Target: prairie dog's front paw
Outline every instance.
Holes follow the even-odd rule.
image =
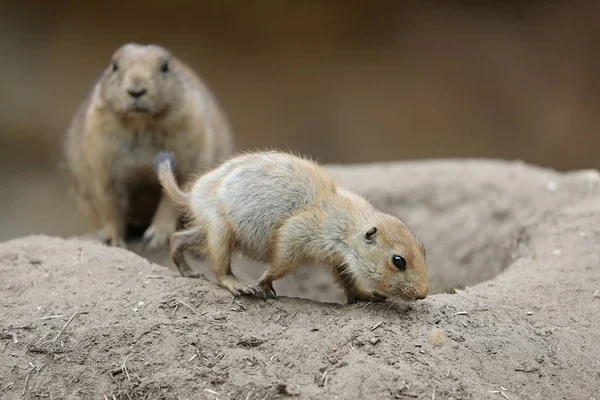
[[[175,229],[171,227],[166,227],[158,225],[153,224],[145,231],[142,239],[144,246],[147,250],[155,250],[167,247],[169,243],[171,235],[175,232]]]
[[[98,232],[98,237],[101,242],[109,246],[113,247],[117,247],[126,249],[127,247],[124,238],[121,237],[115,234],[109,233],[107,229],[105,229]]]
[[[369,294],[361,293],[351,293],[347,295],[347,300],[349,304],[361,302],[384,302],[388,297],[382,294],[375,292]]]

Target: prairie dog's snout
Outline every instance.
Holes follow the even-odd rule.
[[[165,113],[169,108],[177,108],[185,104],[185,80],[181,76],[186,73],[184,66],[165,49],[159,46],[141,46],[133,44],[128,44],[117,50],[113,55],[112,60],[105,73],[105,83],[102,88],[101,94],[107,104],[117,112],[123,115],[138,118],[146,118],[159,116]]]
[[[410,301],[425,298],[427,294],[427,277],[424,247],[400,219],[376,210],[366,199],[338,185],[328,173],[314,162],[282,152],[260,152],[237,156],[199,178],[187,193],[180,189],[173,175],[173,159],[164,155],[157,157],[159,179],[165,191],[173,201],[183,206],[195,221],[189,229],[174,234],[171,240],[171,257],[183,276],[196,276],[183,257],[183,252],[190,247],[198,249],[211,260],[218,281],[235,295],[260,293],[263,297],[276,297],[272,283],[293,271],[296,266],[305,263],[325,264],[331,266],[334,276],[344,289],[349,302],[362,301],[381,301],[390,296],[397,296]],[[230,266],[232,251],[238,251],[250,258],[269,265],[256,286],[245,285],[237,279]]]
[[[426,298],[428,294],[428,287],[426,283],[419,291],[417,295],[417,300],[422,300]]]

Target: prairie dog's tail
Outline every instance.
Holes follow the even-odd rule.
[[[190,194],[181,190],[176,180],[174,173],[174,168],[175,162],[173,153],[167,152],[161,152],[155,156],[154,162],[155,168],[157,172],[159,181],[164,190],[171,199],[180,205],[187,206],[189,203]]]

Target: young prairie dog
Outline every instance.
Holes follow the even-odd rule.
[[[160,182],[170,198],[185,208],[192,220],[192,228],[174,233],[171,238],[171,257],[183,276],[195,276],[182,253],[189,247],[210,258],[217,281],[235,295],[248,295],[259,294],[265,298],[277,298],[272,282],[291,273],[301,263],[315,263],[331,266],[334,276],[344,289],[348,302],[365,301],[381,301],[390,296],[397,296],[410,301],[426,298],[428,291],[428,285],[424,247],[400,219],[376,210],[366,199],[338,185],[328,173],[314,162],[282,152],[261,152],[236,156],[199,178],[188,192],[181,191],[175,180],[172,155],[163,153],[157,157],[156,163]],[[238,251],[250,258],[269,265],[255,287],[243,284],[235,277],[230,266],[232,251]]]
[[[153,167],[154,158],[160,151],[170,151],[177,157],[178,163],[175,173],[178,180],[182,181],[230,156],[232,151],[232,139],[227,120],[210,91],[190,68],[164,48],[156,45],[144,45],[129,43],[117,49],[107,67],[100,76],[88,97],[77,111],[67,133],[65,142],[66,162],[75,194],[82,212],[100,229],[99,235],[110,245],[125,247],[126,228],[130,226],[146,227],[143,240],[148,248],[156,248],[167,244],[171,234],[175,231],[182,211],[162,192]]]

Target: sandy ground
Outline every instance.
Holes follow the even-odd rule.
[[[492,399],[600,399],[600,177],[596,170],[562,174],[517,163],[484,160],[438,161],[331,167],[341,182],[369,196],[380,208],[403,217],[427,244],[431,294],[426,300],[408,304],[393,299],[381,304],[344,305],[341,293],[323,267],[308,267],[275,285],[281,300],[236,299],[209,280],[178,277],[164,254],[146,254],[111,248],[89,241],[35,235],[0,243],[0,398],[5,399],[63,398],[72,399],[174,399],[178,398],[235,399],[301,398]],[[256,279],[263,267],[238,258],[232,267],[244,279]],[[196,262],[195,267],[208,273],[208,265]]]

